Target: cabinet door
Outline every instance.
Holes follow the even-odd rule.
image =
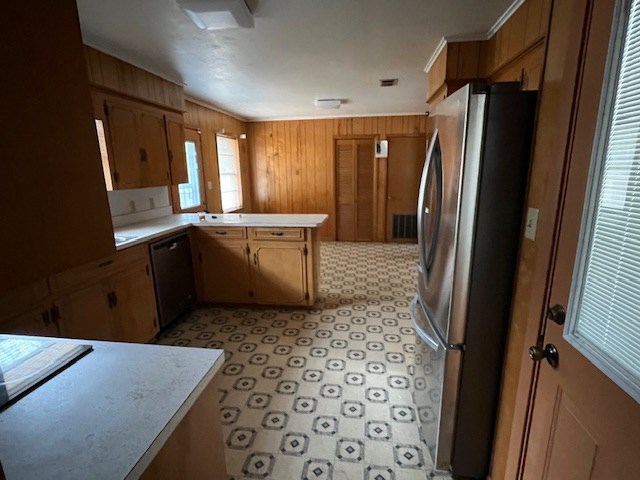
[[[252,243],[252,274],[256,303],[277,305],[286,304],[305,304],[307,299],[306,257],[308,248],[303,244],[265,242],[265,243]]]
[[[201,289],[204,301],[217,302],[246,303],[251,301],[250,291],[251,287],[248,258],[246,250],[247,246],[246,242],[223,241],[200,239],[198,243],[199,254]]]
[[[112,310],[113,306],[110,297],[109,284],[105,281],[101,281],[92,284],[83,289],[60,298],[55,302],[60,314],[59,322],[60,336],[65,337],[101,340],[113,340],[112,319]]]
[[[169,159],[171,179],[171,184],[174,185],[189,183],[185,149],[185,134],[182,119],[178,116],[173,116],[165,115],[165,122]]]
[[[139,125],[140,141],[142,150],[141,157],[141,164],[143,184],[147,187],[152,186],[162,186],[170,184],[169,175],[169,159],[166,140],[163,115],[159,112],[145,111],[141,111],[139,115]]]
[[[153,282],[150,272],[150,266],[147,262],[134,265],[110,278],[109,282],[113,293],[114,308],[113,313],[113,326],[114,340],[119,341],[144,343],[149,341],[159,332]]]
[[[48,305],[44,305],[35,306],[32,310],[1,322],[0,325],[0,332],[16,334],[44,336],[59,336],[58,325],[54,322]]]
[[[143,179],[142,153],[138,133],[138,114],[134,106],[125,103],[106,101],[109,132],[111,143],[111,155],[115,170],[113,174],[117,188],[123,189],[140,187],[144,186]]]

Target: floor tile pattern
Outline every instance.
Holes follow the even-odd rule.
[[[173,345],[225,349],[226,361],[220,375],[220,403],[229,479],[322,480],[421,480],[426,478],[431,462],[420,440],[412,398],[409,367],[412,363],[415,339],[408,306],[416,288],[417,245],[408,244],[322,243],[320,296],[314,308],[245,307],[215,307],[197,309],[163,334],[158,343]]]

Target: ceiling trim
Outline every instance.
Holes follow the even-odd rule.
[[[354,114],[336,115],[328,117],[307,116],[297,117],[283,117],[260,119],[250,119],[245,121],[251,123],[285,121],[317,120],[329,120],[345,118],[377,117],[415,116],[426,116],[426,107],[424,112],[408,112],[385,114]]]
[[[524,4],[525,0],[514,0],[513,2],[500,18],[496,22],[489,30],[487,33],[487,40],[494,36],[496,32],[500,29],[519,8]]]
[[[442,37],[440,41],[432,55],[424,68],[424,72],[428,74],[428,72],[435,62],[437,58],[445,47],[447,43],[446,37]]]
[[[237,120],[245,123],[251,120],[230,112],[214,105],[210,103],[196,98],[192,96],[185,93],[184,97],[185,101],[187,101],[208,109],[213,110],[217,112],[231,117]]]

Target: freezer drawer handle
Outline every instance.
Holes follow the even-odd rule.
[[[441,346],[446,350],[464,350],[464,345],[458,344],[452,344],[448,343],[433,323],[433,321],[420,301],[420,300],[417,296],[415,299],[416,304],[419,305],[429,325],[435,334],[436,339]],[[423,334],[426,332],[422,332]]]

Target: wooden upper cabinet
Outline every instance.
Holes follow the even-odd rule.
[[[547,34],[552,0],[526,0],[488,41],[449,42],[444,47],[427,72],[427,102],[432,107],[459,88],[472,81],[521,81],[524,90],[538,90],[544,57],[544,40]]]
[[[185,148],[185,134],[182,115],[170,115],[166,114],[164,116],[170,167],[171,184],[176,185],[188,182],[188,176],[186,155]]]
[[[142,174],[142,181],[144,186],[161,186],[170,184],[169,171],[169,157],[168,153],[164,122],[164,115],[160,112],[142,110],[139,115],[139,124],[141,151]]]
[[[140,141],[138,133],[138,122],[136,110],[130,104],[110,101],[105,101],[105,109],[111,146],[109,154],[113,169],[112,174],[114,185],[121,189],[142,187],[142,171]]]
[[[3,6],[3,14],[0,20],[0,42],[11,47],[3,49],[3,66],[9,74],[2,77],[3,104],[0,113],[2,129],[2,160],[0,164],[0,218],[11,231],[0,238],[0,291],[12,289],[55,273],[111,254],[115,251],[112,226],[85,67],[82,42],[75,0],[62,0],[54,2],[43,2],[33,11],[14,1]]]
[[[164,111],[137,102],[94,91],[94,105],[96,118],[106,118],[105,135],[107,139],[108,153],[114,188],[123,189],[169,185],[169,157],[165,127]]]

